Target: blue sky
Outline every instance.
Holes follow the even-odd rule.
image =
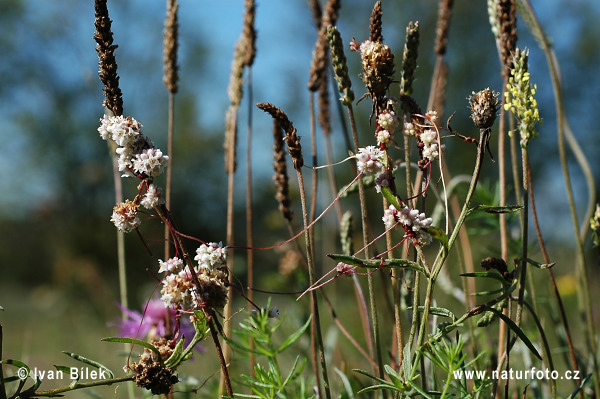
[[[27,9],[24,19],[0,27],[12,40],[12,49],[38,69],[38,79],[50,79],[57,84],[90,89],[90,101],[79,104],[77,119],[97,120],[101,115],[102,94],[97,76],[97,59],[93,39],[93,2],[25,0],[21,2]],[[312,25],[311,14],[306,1],[257,0],[258,53],[253,70],[254,102],[269,101],[288,111],[300,134],[308,136],[308,94],[305,90],[316,32]],[[241,28],[243,0],[204,1],[181,0],[180,5],[181,72],[182,86],[197,93],[197,125],[220,132],[223,127],[223,118],[228,102],[226,93],[233,50]],[[120,46],[116,52],[126,112],[144,123],[148,136],[164,131],[165,118],[157,120],[157,115],[167,111],[155,108],[165,104],[166,95],[162,88],[162,35],[165,1],[109,1],[115,41]],[[533,2],[541,21],[553,41],[562,67],[567,103],[574,129],[584,135],[595,130],[595,114],[599,105],[597,68],[589,64],[599,60],[600,45],[582,50],[577,47],[578,37],[599,33],[595,22],[600,13],[596,0],[544,0]],[[40,169],[28,150],[31,138],[14,123],[23,109],[45,111],[54,100],[49,82],[32,80],[15,84],[10,97],[0,108],[0,128],[6,138],[4,147],[6,156],[0,158],[0,167],[6,173],[0,184],[0,200],[8,214],[23,214],[32,203],[52,194],[53,176]],[[405,2],[410,11],[399,20],[387,20],[384,12],[384,36],[399,58],[404,39],[404,28],[410,19],[422,20],[422,31],[433,29],[424,23],[436,12],[432,2]],[[353,35],[360,41],[366,38],[371,2],[343,1],[338,27],[347,43]],[[542,130],[541,148],[551,148],[556,144],[551,87],[540,84],[540,103],[544,102],[542,116],[545,120]],[[531,46],[530,67],[535,83],[547,81],[547,71],[543,57],[529,34],[522,29],[519,35],[520,45]],[[268,158],[255,172],[261,177],[270,174],[271,144],[256,140],[255,159]],[[540,186],[542,197],[560,190],[561,179],[551,178],[558,172],[550,169],[542,179],[551,183]],[[189,65],[189,52],[198,48],[206,49],[206,62],[201,66]],[[270,129],[270,119],[255,111],[254,126],[257,132]],[[448,61],[459,68],[463,60],[453,58],[452,46],[466,45],[451,36]],[[451,94],[461,101],[477,87],[466,87]],[[432,60],[431,43],[422,43],[421,57]],[[358,98],[362,93],[357,75],[359,71],[353,70],[354,85]],[[592,155],[599,147],[597,140],[587,143],[588,155]],[[425,74],[416,77],[425,87],[429,77]],[[396,2],[383,1],[384,9],[396,7]],[[148,73],[143,76],[137,72],[141,64]],[[60,40],[44,41],[44,33]],[[244,119],[247,104],[243,103],[241,115]],[[489,77],[475,76],[475,81],[484,81]],[[456,24],[465,24],[457,13]],[[2,65],[4,71],[18,66]],[[485,9],[484,2],[477,2],[477,7]],[[365,101],[360,107],[369,107]],[[488,41],[494,43],[490,33]]]

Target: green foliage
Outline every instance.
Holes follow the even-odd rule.
[[[312,315],[303,326],[288,337],[279,345],[275,344],[274,340],[284,320],[280,320],[274,323],[270,320],[268,308],[270,304],[270,299],[266,309],[262,309],[252,313],[244,321],[239,324],[240,328],[231,330],[237,339],[228,339],[227,342],[233,347],[245,353],[253,353],[265,358],[266,366],[259,362],[254,367],[254,376],[242,374],[240,382],[252,391],[252,395],[236,393],[235,397],[270,399],[279,398],[284,399],[303,398],[312,398],[314,395],[306,391],[305,383],[302,377],[302,372],[306,364],[306,358],[298,355],[287,374],[283,372],[279,364],[278,356],[296,342],[306,331],[311,324]],[[254,348],[250,346],[249,342],[253,342]]]

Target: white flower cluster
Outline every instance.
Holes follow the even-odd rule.
[[[165,272],[173,273],[177,271],[183,269],[184,265],[183,260],[182,260],[177,257],[172,257],[174,258],[171,258],[166,261],[159,260],[159,263],[160,267],[158,272],[160,273]]]
[[[143,136],[141,129],[142,125],[133,118],[120,116],[109,116],[105,115],[100,121],[101,124],[98,131],[102,139],[115,141],[119,147],[116,152],[119,156],[118,162],[119,170],[123,172],[123,176],[129,176],[144,175],[150,177],[158,176],[168,164],[168,156],[162,154],[147,137]]]
[[[363,148],[359,148],[359,153],[355,155],[357,161],[357,165],[358,171],[363,173],[367,175],[374,175],[378,173],[383,166],[382,160],[385,154],[375,146],[368,146]]]
[[[420,139],[424,145],[422,151],[423,159],[428,159],[426,160],[432,161],[438,158],[439,154],[439,146],[437,138],[437,132],[428,128],[427,130],[420,134]]]
[[[415,136],[416,132],[415,128],[413,124],[409,122],[405,122],[404,125],[403,131],[404,135],[409,137],[414,136]]]
[[[162,282],[161,299],[166,307],[172,307],[186,309],[186,310],[194,307],[194,300],[195,296],[193,291],[194,285],[192,277],[190,272],[186,270],[181,270],[178,272],[167,275]]]
[[[141,223],[137,212],[138,208],[138,205],[131,201],[127,200],[125,202],[116,204],[113,209],[113,213],[110,220],[117,228],[120,231],[127,233],[137,228]]]
[[[227,256],[227,248],[222,246],[222,242],[216,243],[212,242],[207,244],[202,244],[196,251],[197,254],[194,259],[198,262],[200,268],[209,269],[209,270],[221,268],[226,266]]]
[[[431,226],[433,219],[426,217],[425,213],[421,213],[415,209],[411,209],[405,206],[400,210],[398,210],[391,204],[388,209],[384,211],[384,215],[382,219],[387,229],[391,228],[398,223],[402,225],[405,231],[405,237],[410,238],[414,245],[427,245],[432,241],[432,237],[426,230],[427,227]]]
[[[153,184],[149,184],[147,188],[146,192],[140,201],[140,205],[148,209],[152,209],[156,206],[163,204],[165,202],[164,198],[162,194],[162,188],[157,186]]]
[[[394,111],[390,110],[386,110],[379,114],[378,119],[378,128],[376,138],[378,143],[383,145],[387,147],[388,144],[395,132],[399,125],[399,120]]]
[[[166,307],[172,307],[182,309],[189,309],[204,306],[220,308],[227,302],[227,295],[228,273],[226,268],[227,248],[222,247],[221,243],[209,243],[208,245],[202,244],[196,251],[198,255],[194,258],[200,263],[194,270],[198,278],[199,287],[195,285],[191,272],[184,264],[182,260],[176,257],[163,261],[159,259],[159,272],[164,272],[168,275],[162,280],[161,298]]]

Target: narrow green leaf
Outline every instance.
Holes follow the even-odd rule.
[[[348,378],[341,370],[336,367],[334,369],[335,371],[340,377],[345,390],[346,396],[347,394],[348,399],[355,399],[354,393],[350,382]]]
[[[534,260],[527,258],[527,263],[535,267],[543,270],[552,268],[556,263],[543,264]]]
[[[367,387],[362,389],[357,392],[359,394],[374,391],[380,389],[385,389],[393,391],[402,392],[404,391],[404,389],[398,388],[393,385],[387,383],[385,384],[380,384]]]
[[[474,212],[480,211],[492,214],[499,214],[512,213],[517,212],[524,207],[521,205],[496,206],[484,205],[479,205],[473,208],[468,211],[468,215]]]
[[[504,288],[500,288],[500,289],[485,291],[481,291],[469,294],[472,296],[483,296],[492,295],[504,292]]]
[[[352,256],[340,254],[328,254],[327,256],[336,261],[352,266],[356,266],[375,269],[382,267],[390,267],[405,268],[417,271],[422,273],[429,278],[429,273],[427,270],[416,263],[405,259],[362,259]]]
[[[172,354],[171,355],[164,363],[166,367],[176,367],[181,361],[183,357],[183,353],[184,337],[182,337],[178,342],[175,347]]]
[[[429,313],[433,315],[435,315],[450,318],[454,323],[456,320],[456,318],[454,314],[449,310],[445,308],[437,307],[430,307]],[[423,312],[424,308],[424,306],[419,306],[418,308],[419,312]],[[406,308],[412,310],[412,306]]]
[[[503,320],[519,337],[523,342],[538,359],[542,360],[542,359],[537,350],[533,345],[529,339],[521,329],[508,317],[501,312],[497,310],[492,307],[487,307],[486,305],[485,309],[492,312]]]
[[[294,363],[288,375],[283,382],[282,385],[284,388],[290,383],[296,379],[302,372],[306,364],[307,358],[302,358],[299,354],[296,358]]]
[[[386,187],[382,187],[381,190],[382,194],[386,200],[398,210],[401,210],[402,208],[398,201],[398,200],[394,194]]]
[[[363,370],[359,369],[353,369],[353,371],[364,375],[379,382],[383,384],[389,384],[389,382],[381,378],[375,376]]]
[[[591,378],[592,374],[591,373],[586,376],[586,377],[582,379],[579,385],[567,398],[568,399],[574,399],[579,392],[583,387],[586,382]]]
[[[114,374],[112,371],[102,364],[93,360],[86,358],[83,356],[74,353],[63,351],[63,353],[72,358],[85,364],[87,364],[99,369],[101,369],[105,371],[111,379],[114,378]]]
[[[506,285],[510,283],[511,282],[506,281],[503,276],[502,276],[498,273],[494,271],[487,271],[483,272],[479,272],[465,273],[459,275],[462,277],[473,277],[490,278],[495,279],[499,281],[504,285]]]
[[[302,334],[304,334],[304,333],[310,324],[312,319],[312,315],[311,315],[303,326],[297,331],[287,338],[284,342],[276,351],[276,353],[280,353],[291,345],[299,339]]]
[[[396,372],[393,368],[386,364],[385,366],[384,364],[384,370],[386,374],[389,378],[393,385],[399,388],[403,388],[405,385],[398,374]]]
[[[448,251],[448,237],[445,232],[441,229],[436,227],[430,226],[425,228],[425,229],[432,237],[440,242],[446,251]]]
[[[155,346],[145,341],[135,339],[126,337],[107,337],[100,340],[106,342],[127,343],[135,345],[138,345],[151,350],[156,354],[161,364],[163,361],[159,351]]]

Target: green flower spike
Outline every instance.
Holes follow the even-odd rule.
[[[541,123],[536,100],[534,96],[538,86],[530,84],[530,74],[528,71],[528,50],[524,51],[517,49],[513,58],[513,66],[510,71],[509,83],[507,84],[505,110],[510,110],[516,116],[519,123],[518,128],[521,139],[520,138],[521,147],[525,148],[531,138],[536,137],[538,134],[535,129],[536,123]]]

